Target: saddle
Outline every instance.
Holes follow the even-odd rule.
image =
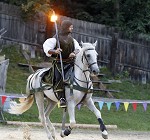
[[[51,68],[44,72],[41,76],[42,77],[41,82],[45,84],[53,86],[53,80],[54,74],[52,66]]]
[[[42,77],[41,80],[42,78],[41,82],[47,85],[50,85],[52,89],[53,86],[54,88],[54,79],[55,81],[54,77],[55,79],[54,74],[54,70],[52,66],[51,68],[44,72],[41,76]],[[65,66],[64,69],[66,71],[67,71],[64,76],[66,82],[65,83],[65,84],[69,83],[70,80],[74,72],[74,70],[72,66],[71,68],[69,64]]]

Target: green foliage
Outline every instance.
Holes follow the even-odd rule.
[[[8,0],[3,1],[12,4],[19,5],[22,9],[24,18],[28,18],[32,19],[38,12],[42,12],[46,13],[52,9],[56,11],[58,14],[75,18],[82,20],[84,20],[98,23],[117,27],[120,31],[125,31],[128,36],[131,37],[136,33],[140,33],[145,34],[149,37],[146,38],[149,39],[150,31],[150,1],[148,0],[97,0],[81,0],[60,0],[62,1],[54,0],[26,0],[28,1],[24,0],[18,1],[20,0],[14,0],[10,1]]]
[[[72,17],[76,17],[77,19],[90,21],[111,26],[116,26],[119,30],[124,31],[130,36],[132,37],[135,33],[140,33],[147,34],[149,37],[150,31],[150,27],[149,29],[150,21],[150,1],[148,0],[140,1],[142,0],[98,0],[100,1],[94,0],[83,1],[75,0],[71,0],[71,2],[66,1],[62,0],[63,1],[57,1],[53,2],[54,8],[55,9],[56,8],[59,13],[63,13],[63,15]],[[63,10],[61,10],[62,8],[63,6]]]
[[[32,19],[37,13],[42,12],[48,14],[51,10],[51,8],[49,0],[41,0],[43,1],[39,0],[28,0],[27,3],[21,5],[22,11],[22,16],[23,18]]]
[[[126,79],[127,78],[128,80],[129,76],[129,72],[127,71],[123,71],[123,72],[115,74],[114,80],[115,79]]]
[[[81,12],[77,14],[76,17],[78,17],[80,19],[87,21],[93,21],[93,18],[89,13],[85,12]]]

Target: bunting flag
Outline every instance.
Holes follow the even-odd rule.
[[[121,103],[125,104],[124,105],[125,110],[127,113],[129,105],[130,104],[132,104],[133,110],[136,111],[137,109],[137,107],[138,103],[143,105],[144,111],[148,110],[147,109],[147,104],[150,103],[149,101],[145,102],[139,102],[141,101],[135,102],[136,101],[132,102],[131,101],[129,102],[125,102],[115,101],[113,102],[109,101],[111,102],[105,101],[107,102],[101,101],[96,101],[98,104],[101,111],[105,102],[107,105],[108,110],[112,109],[111,108],[111,105],[114,103],[116,107],[117,112],[118,111]]]
[[[8,112],[8,110],[10,109],[10,106],[12,106],[12,104],[11,104],[12,102],[11,102],[11,99],[9,97],[8,98],[7,97],[3,105],[3,111],[5,111]],[[11,102],[11,103],[10,102]]]
[[[104,103],[105,102],[102,101],[98,102],[100,109],[101,111],[102,109]]]
[[[125,111],[127,111],[128,110],[129,102],[124,102]]]
[[[120,106],[120,102],[116,101],[115,103],[117,111],[118,111]]]
[[[108,110],[110,110],[112,102],[106,102]]]
[[[146,111],[147,109],[147,103],[143,103],[144,110]]]
[[[133,110],[136,111],[137,107],[137,103],[133,102],[135,103],[132,103]]]
[[[3,106],[7,97],[5,96],[3,96],[1,97],[2,101],[2,104]]]
[[[83,104],[78,104],[77,106],[79,110],[81,109],[81,105]]]
[[[57,103],[58,108],[60,108],[60,102]]]
[[[148,104],[150,104],[150,103],[149,99],[148,101],[142,101],[138,100],[137,102],[135,101],[132,102],[132,100],[128,101],[130,102],[125,101],[127,102],[122,102],[124,101],[120,99],[120,102],[119,99],[112,99],[112,102],[111,100],[106,102],[101,100],[102,101],[95,101],[98,102],[98,104],[101,111],[105,102],[107,105],[108,110],[112,109],[111,108],[111,105],[114,103],[116,107],[117,112],[118,111],[121,103],[125,104],[124,105],[125,111],[128,111],[129,104],[132,104],[132,107],[135,112],[137,109],[138,104],[142,104],[145,112],[147,109]],[[9,105],[10,104],[10,100],[7,100],[7,98],[12,99],[18,98],[20,102],[23,102],[25,100],[26,96],[23,96],[23,94],[19,96],[11,95],[13,96],[9,95],[7,95],[3,94],[5,95],[0,95],[1,100],[1,104],[4,106],[5,104]],[[82,104],[80,104],[77,106],[80,111],[80,109]],[[60,103],[58,101],[58,108],[60,107]],[[116,100],[118,101],[115,101]]]

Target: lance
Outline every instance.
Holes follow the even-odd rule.
[[[60,46],[59,37],[58,36],[58,32],[57,21],[56,23],[57,19],[57,16],[56,16],[54,11],[53,10],[53,15],[51,17],[51,21],[54,22],[56,35],[57,44],[59,49],[61,49]],[[65,81],[64,74],[63,64],[62,60],[62,56],[61,51],[59,54],[61,66],[61,72],[63,80],[64,81]]]

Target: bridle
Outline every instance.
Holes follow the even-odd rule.
[[[94,48],[90,48],[86,50],[85,50],[82,57],[82,62],[83,64],[83,59],[84,57],[87,62],[88,66],[88,68],[91,68],[92,65],[97,64],[97,62],[94,62],[90,64],[88,60],[87,55],[85,53],[86,51],[91,50],[96,50]]]
[[[79,81],[87,84],[87,88],[91,88],[89,86],[90,81],[91,82],[93,81],[89,80],[88,81],[89,77],[87,77],[86,72],[90,72],[90,70],[89,69],[83,70],[79,65],[75,63],[75,64],[83,73],[86,80],[85,81],[81,80],[74,76],[74,82],[78,85],[79,85],[77,81]],[[91,66],[98,63],[97,62],[89,63],[89,58],[88,60],[87,56],[85,52],[89,50],[96,50],[94,48],[91,48],[84,50],[81,61],[84,65],[84,58],[85,58],[87,65],[88,63],[88,68],[89,68],[93,67]]]
[[[96,50],[93,48],[88,48],[84,50],[83,49],[83,53],[81,57],[81,61],[83,65],[87,65],[88,65],[88,69],[86,70],[82,69],[75,61],[74,65],[84,74],[85,80],[82,80],[76,77],[74,72],[73,74],[72,74],[70,79],[70,83],[68,85],[70,88],[70,95],[73,95],[73,91],[74,89],[82,92],[85,93],[83,97],[79,103],[77,104],[79,104],[84,101],[84,100],[86,97],[88,93],[92,93],[93,92],[93,88],[91,87],[93,87],[92,82],[90,79],[89,74],[87,77],[87,71],[88,73],[90,72],[89,68],[93,67],[91,66],[98,63],[96,62],[89,63],[91,62],[89,62],[89,58],[87,56],[85,52],[89,50]],[[82,85],[78,83],[80,82],[85,84],[84,86],[80,86]],[[86,60],[86,64],[85,63]]]
[[[96,50],[93,48],[88,48],[90,49],[86,49],[83,53],[81,61],[84,65],[84,57],[88,65],[88,69],[89,68],[93,67],[91,66],[98,63],[97,62],[89,63],[89,61],[86,54],[85,53],[86,51],[91,50]],[[85,70],[82,69],[78,64],[74,63],[83,73],[87,71],[91,72],[90,71],[89,69]]]

